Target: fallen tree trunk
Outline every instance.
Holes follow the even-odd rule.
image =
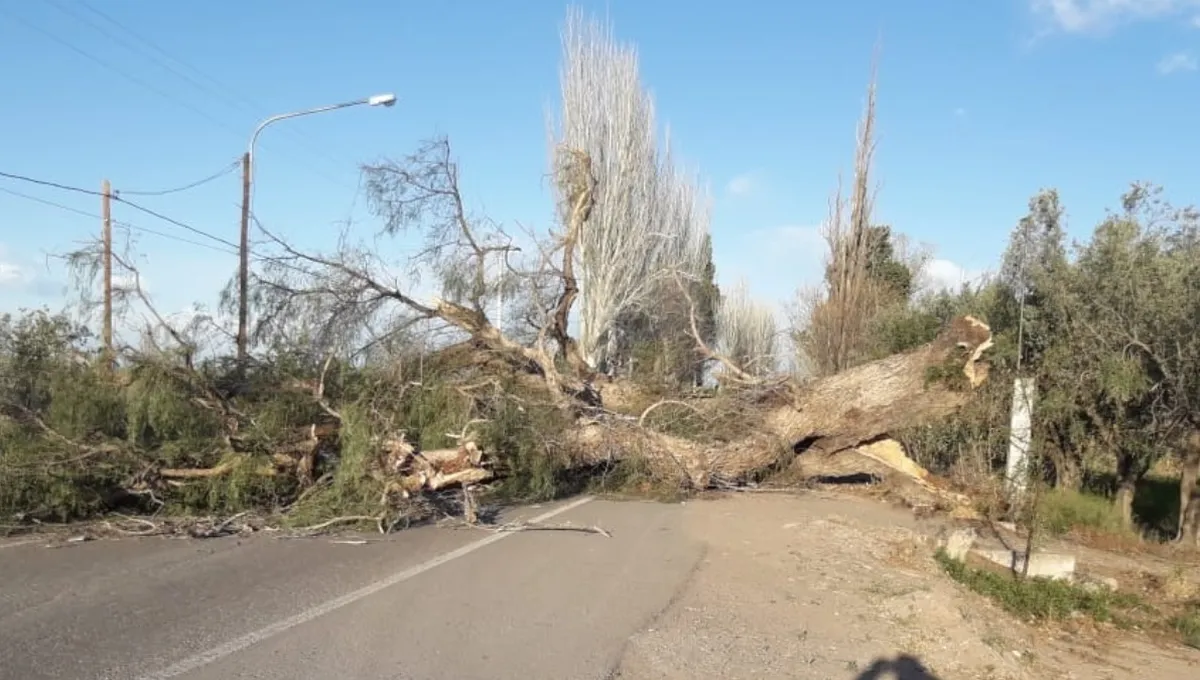
[[[837,454],[851,454],[875,461],[933,490],[929,474],[905,456],[902,447],[882,444],[896,430],[943,417],[960,407],[986,378],[986,366],[980,356],[992,343],[989,327],[974,318],[964,317],[955,320],[936,340],[913,351],[888,357],[803,386],[776,383],[763,389],[776,397],[751,406],[747,413],[746,434],[728,442],[703,442],[665,434],[642,426],[641,419],[608,418],[581,420],[564,434],[560,444],[571,452],[572,466],[590,466],[639,456],[650,464],[660,478],[677,478],[681,485],[695,489],[737,484],[772,470],[779,470],[799,454],[804,463],[793,467],[807,476],[821,476],[822,462]],[[495,477],[479,447],[465,438],[458,448],[420,451],[401,437],[380,441],[380,477],[405,494],[483,483]],[[217,476],[233,470],[227,463],[207,470],[160,470],[161,476],[184,479]],[[846,457],[842,455],[835,465],[844,474]],[[619,384],[603,390],[608,397]]]
[[[728,443],[700,443],[651,431],[629,423],[586,423],[570,435],[570,443],[581,464],[597,464],[639,454],[650,460],[662,474],[677,475],[693,488],[704,489],[716,483],[737,483],[784,463],[794,455],[803,455],[810,473],[820,468],[819,459],[852,450],[911,478],[923,486],[929,486],[929,474],[895,447],[870,447],[871,443],[886,439],[894,431],[947,416],[966,402],[972,390],[986,380],[987,368],[980,356],[993,344],[989,327],[972,317],[960,317],[932,342],[908,353],[892,356],[789,390],[791,404],[770,408],[760,423],[748,423],[748,435]]]
[[[966,315],[954,320],[934,341],[915,350],[881,359],[814,382],[796,395],[792,408],[775,410],[770,419],[770,430],[792,442],[796,452],[832,454],[884,436],[897,429],[940,419],[960,408],[968,399],[971,391],[987,379],[987,366],[981,359],[982,353],[992,346],[992,336],[987,324]]]

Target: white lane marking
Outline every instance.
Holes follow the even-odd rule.
[[[164,680],[179,676],[236,653],[288,630],[346,606],[451,561],[462,557],[491,544],[507,538],[517,532],[498,532],[438,556],[347,594],[315,606],[309,609],[185,659],[163,670],[142,676],[139,680]],[[538,523],[579,507],[592,500],[592,497],[584,497],[532,518],[528,523]]]

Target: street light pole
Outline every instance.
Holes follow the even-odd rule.
[[[253,158],[255,146],[259,136],[266,127],[278,121],[362,105],[390,107],[394,105],[397,99],[395,94],[378,94],[367,98],[272,116],[262,121],[253,132],[247,150],[242,159],[243,183],[239,248],[239,275],[238,279],[239,299],[237,342],[237,356],[239,363],[244,362],[248,354],[248,284],[249,262],[249,225],[252,212],[252,178],[254,167]]]

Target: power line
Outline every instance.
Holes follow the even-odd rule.
[[[222,121],[182,99],[136,76],[132,75],[97,56],[13,13],[0,4],[0,13],[14,21],[134,84],[201,117],[229,133],[242,138],[246,133]],[[128,44],[92,22],[78,16],[59,6],[55,5],[58,9],[113,39],[120,44]],[[159,60],[159,65],[193,85],[211,92],[212,90]],[[331,176],[320,167],[308,163],[309,168],[329,181],[342,186],[349,187],[347,183]],[[337,164],[341,163],[329,154],[308,149]],[[87,8],[104,17],[116,25],[121,25],[90,6]],[[128,33],[135,34],[131,30],[122,26]],[[142,40],[152,45],[149,40]],[[166,54],[161,48],[156,49]],[[287,131],[296,134],[291,129]]]
[[[237,250],[239,245],[186,223],[123,198],[114,194],[111,198],[132,208],[178,227],[231,247]],[[26,182],[81,194],[104,197],[102,192],[16,174],[0,171],[0,177]]]
[[[222,177],[230,173],[240,166],[241,161],[238,158],[217,172],[205,178],[177,188],[155,191],[146,191],[120,190],[116,192],[118,195],[153,196],[160,196],[183,192],[198,187]]]
[[[233,255],[237,255],[240,248],[238,244],[166,215],[114,195],[112,199],[146,214],[229,247],[233,250],[227,250],[211,244],[193,241],[126,222],[113,223],[121,226]],[[83,188],[6,172],[0,171],[2,177],[80,194],[102,197],[103,192]],[[96,219],[102,219],[99,215],[67,206],[2,187],[0,191],[6,193],[67,211]],[[267,262],[308,275],[312,273],[304,268],[291,264],[282,258],[259,254],[251,249],[247,249],[248,256],[258,261]]]
[[[128,222],[114,221],[113,225],[183,243],[209,249],[228,254],[237,255],[236,251],[232,251],[215,245],[189,239]],[[53,201],[14,190],[4,187],[0,187],[0,192],[85,217],[97,220],[102,219],[101,215],[72,207]]]
[[[44,199],[0,186],[0,192],[45,205],[73,213],[78,215],[95,219],[101,219],[100,215],[81,210],[52,201]]]
[[[119,68],[62,38],[8,11],[0,4],[0,12],[6,15],[11,19],[42,35],[56,43],[143,88],[196,114],[236,135],[243,134],[227,124],[171,94],[135,76],[129,74]]]
[[[217,96],[233,106],[239,106],[248,111],[260,114],[263,107],[254,100],[247,97],[228,85],[167,51],[155,42],[83,0],[79,0],[79,4],[85,9],[120,30],[162,57],[193,73],[212,84],[208,85],[197,80],[173,67],[162,59],[130,46],[128,42],[122,39],[95,23],[56,4],[59,9],[130,49],[143,55],[197,88]],[[310,152],[336,164],[342,163],[325,151],[309,143],[301,144]],[[285,128],[286,133],[303,142],[312,142],[307,136],[292,128]]]
[[[257,104],[203,71],[173,55],[153,41],[85,1],[79,0],[79,3],[83,8],[124,32],[153,51],[215,85],[215,87],[203,84],[183,74],[178,74],[183,78],[197,87],[205,90],[225,99],[250,108],[257,108]],[[174,72],[179,72],[155,57],[149,57],[153,60],[159,61],[163,67]],[[106,30],[96,27],[101,32],[111,36]],[[80,17],[76,17],[82,21],[87,21]]]
[[[80,15],[72,9],[64,6],[55,0],[47,0],[53,7],[62,13],[86,25],[133,52],[147,56],[139,48],[90,19]],[[159,59],[150,56],[151,61],[155,62],[161,67],[194,86],[207,91],[219,97],[223,95]],[[111,18],[96,9],[81,3],[90,11],[115,24]]]
[[[114,226],[122,227],[136,231],[153,235],[202,248],[208,249],[213,251],[236,256],[238,252],[212,244],[193,240],[126,222],[114,222]]]
[[[0,171],[0,177],[11,179],[73,192],[97,196],[102,196],[102,192],[62,184],[46,180],[42,180],[20,175]]]
[[[236,252],[239,248],[238,244],[210,233],[198,228],[158,212],[122,198],[118,196],[112,196],[113,200],[117,201],[134,209],[196,234],[210,239],[233,248]]]

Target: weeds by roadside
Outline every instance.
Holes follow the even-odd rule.
[[[952,579],[993,600],[1010,613],[1024,618],[1038,620],[1062,620],[1076,613],[1085,614],[1100,622],[1112,623],[1122,627],[1134,625],[1136,611],[1144,609],[1145,605],[1138,597],[1106,589],[1091,589],[1065,582],[1042,578],[1022,579],[988,570],[975,568],[951,558],[943,551],[938,551],[936,558],[941,567]]]
[[[1187,603],[1182,607],[1154,603],[1139,595],[1107,588],[1044,578],[1021,578],[1016,575],[972,566],[962,561],[953,559],[942,549],[935,554],[935,561],[950,578],[996,603],[1007,612],[1023,619],[1037,622],[1064,621],[1081,616],[1119,628],[1176,634],[1183,644],[1200,648],[1200,602]]]
[[[1180,636],[1185,644],[1196,649],[1200,649],[1200,600],[1189,605],[1185,611],[1171,619],[1170,624]]]

